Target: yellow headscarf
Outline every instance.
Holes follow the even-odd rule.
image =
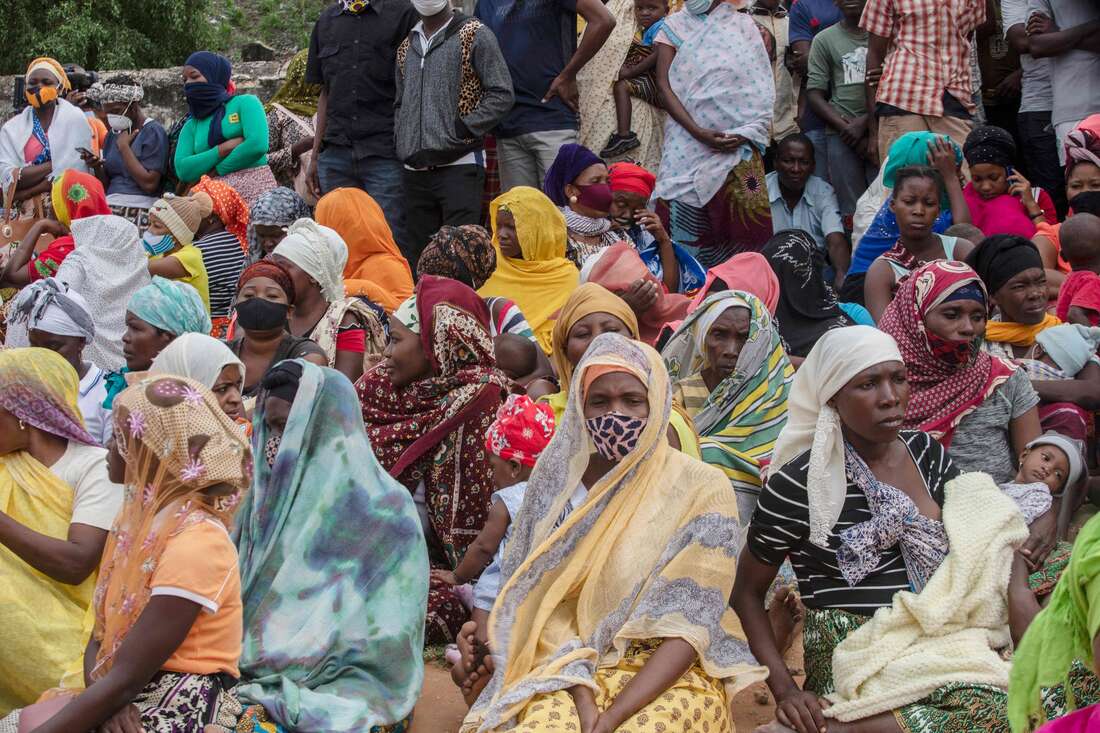
[[[499,731],[529,703],[533,695],[582,685],[595,689],[594,670],[616,665],[631,640],[682,639],[694,647],[705,674],[722,682],[729,696],[767,675],[753,659],[739,621],[725,602],[732,589],[741,539],[736,500],[722,472],[672,449],[665,436],[672,412],[668,374],[657,352],[646,345],[612,333],[595,338],[573,378],[566,414],[528,481],[523,511],[514,523],[502,566],[504,582],[489,620],[489,639],[498,663],[490,686],[497,694],[482,697],[467,716],[461,731]],[[579,485],[593,446],[584,424],[581,384],[587,369],[609,365],[632,374],[648,387],[649,418],[635,449],[589,489],[586,500],[555,527],[572,492],[561,489]]]
[[[315,85],[307,84],[305,80],[308,53],[308,49],[303,49],[292,58],[288,66],[285,78],[283,83],[265,106],[265,110],[270,111],[273,105],[277,103],[294,113],[310,119],[316,114],[321,85]]]
[[[497,254],[497,266],[493,275],[477,292],[484,297],[500,296],[512,299],[523,313],[543,350],[549,354],[551,350],[551,333],[557,312],[578,284],[579,273],[575,265],[565,258],[567,237],[564,215],[542,192],[530,187],[516,187],[498,197],[491,203],[490,211],[493,233],[493,244]],[[513,215],[523,259],[506,258],[501,254],[497,226],[497,214],[503,208]]]
[[[552,350],[550,357],[564,391],[573,377],[573,367],[566,355],[566,344],[569,332],[578,321],[595,313],[606,313],[620,319],[628,328],[628,336],[633,339],[639,339],[639,328],[636,316],[625,301],[599,284],[586,282],[576,289],[561,308],[552,330]]]

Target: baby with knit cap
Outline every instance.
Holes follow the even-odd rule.
[[[209,296],[208,277],[201,251],[193,245],[195,235],[204,219],[211,215],[213,208],[213,201],[206,193],[199,192],[189,196],[175,196],[167,195],[155,202],[149,211],[149,226],[142,238],[142,242],[149,256],[148,267],[151,276],[157,275],[191,285],[198,293],[209,312]]]

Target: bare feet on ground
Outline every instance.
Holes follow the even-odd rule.
[[[803,607],[794,588],[789,585],[778,589],[773,598],[768,613],[769,621],[771,625],[778,649],[782,655],[786,655],[802,625],[803,617]]]

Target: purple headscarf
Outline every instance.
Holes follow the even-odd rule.
[[[572,183],[588,167],[598,164],[604,164],[604,161],[587,148],[578,144],[569,143],[561,146],[553,164],[547,171],[544,182],[543,191],[557,206],[563,207],[569,204],[564,191],[565,185]]]

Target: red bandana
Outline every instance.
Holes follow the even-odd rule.
[[[505,460],[517,460],[524,466],[533,467],[542,451],[552,438],[555,428],[555,416],[552,408],[547,403],[535,403],[525,395],[510,395],[505,403],[498,409],[496,418],[486,434],[486,448],[493,454]]]

